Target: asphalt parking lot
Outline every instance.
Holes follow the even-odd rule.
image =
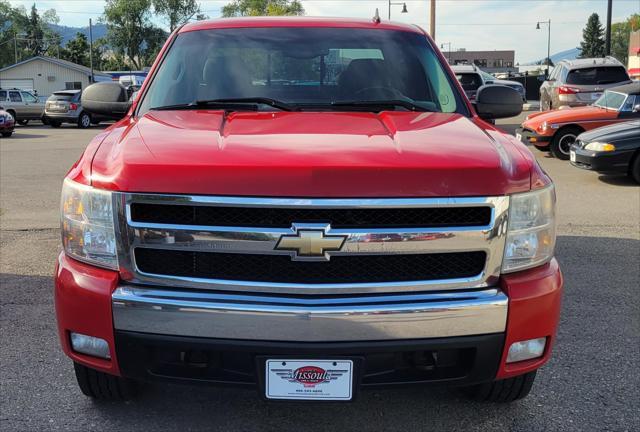
[[[59,193],[63,176],[101,126],[83,130],[68,125],[56,130],[36,124],[18,128],[13,138],[0,140],[0,309],[0,431],[68,430],[73,431],[106,430],[194,431],[205,430],[326,431],[373,430],[431,430],[502,431],[591,430],[640,431],[640,270],[640,187],[625,177],[606,177],[576,169],[534,149],[534,154],[556,182],[559,203],[557,255],[565,275],[565,292],[559,338],[553,359],[538,375],[532,394],[522,401],[508,405],[470,403],[454,390],[437,388],[413,388],[366,391],[350,404],[269,404],[260,399],[255,391],[241,389],[160,385],[148,386],[140,399],[126,403],[95,403],[83,396],[76,385],[72,365],[58,347],[52,295],[52,273],[59,246],[58,217]],[[520,119],[507,119],[498,123],[512,133]]]

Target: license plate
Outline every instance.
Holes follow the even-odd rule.
[[[598,99],[602,96],[602,93],[592,93],[591,96],[592,100],[594,100],[594,101]]]
[[[570,160],[571,162],[575,162],[576,160],[576,155],[575,151],[570,151]]]
[[[353,362],[349,360],[323,360],[273,359],[266,361],[266,375],[265,386],[266,398],[271,399],[298,400],[338,400],[347,401],[352,399],[353,393]]]
[[[518,133],[516,133],[516,138],[518,141],[522,141],[522,135]]]

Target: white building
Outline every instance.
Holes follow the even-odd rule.
[[[39,96],[49,96],[55,91],[67,89],[82,89],[90,85],[91,69],[65,60],[42,56],[36,56],[10,66],[0,69],[0,88],[15,88],[36,91]],[[111,76],[94,70],[94,81],[101,81],[111,80]]]

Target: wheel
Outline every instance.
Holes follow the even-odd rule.
[[[84,129],[84,128],[88,128],[91,124],[91,118],[89,114],[84,112],[82,112],[79,117],[78,120],[78,127]]]
[[[42,121],[43,125],[48,125],[49,123],[49,121],[47,117],[46,116],[42,116],[41,119],[41,123]]]
[[[550,149],[548,145],[544,146],[536,145],[534,143],[534,147],[538,150],[544,152],[548,152]]]
[[[467,395],[471,398],[477,401],[490,402],[498,402],[505,403],[512,402],[525,397],[529,394],[536,376],[536,370],[526,374],[506,379],[481,384],[466,388]]]
[[[135,382],[124,378],[111,375],[91,369],[74,362],[74,369],[78,384],[83,394],[94,399],[101,400],[123,401],[132,399],[136,393]]]
[[[16,115],[15,111],[11,110],[7,110],[7,114],[8,113],[12,116],[15,121],[16,119]]]
[[[61,122],[59,121],[49,120],[49,125],[54,128],[59,128],[61,126]]]
[[[29,122],[29,120],[25,119],[21,119],[17,121],[19,125],[26,126]]]
[[[629,173],[630,177],[634,179],[637,183],[640,183],[640,152],[637,152],[630,165]]]
[[[554,136],[550,145],[550,152],[555,157],[562,160],[568,160],[570,156],[570,147],[575,141],[577,137],[582,131],[579,127],[567,127],[559,130]]]
[[[13,132],[2,132],[1,135],[6,138],[11,137],[11,136]]]

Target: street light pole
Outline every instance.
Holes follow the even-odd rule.
[[[548,25],[548,39],[547,50],[546,67],[547,65],[546,72],[546,77],[547,79],[549,75],[550,65],[550,37],[551,21],[550,19],[547,21],[537,22],[536,29],[540,29],[540,24],[544,24]]]
[[[89,21],[89,25],[90,45],[90,71],[91,69],[90,81],[91,83],[95,82],[94,77],[93,56],[93,50],[92,25],[92,20],[90,17]]]
[[[400,5],[403,7],[401,13],[408,13],[406,3],[402,2],[393,2],[390,0],[388,0],[388,19],[391,20],[391,6],[394,5]]]

